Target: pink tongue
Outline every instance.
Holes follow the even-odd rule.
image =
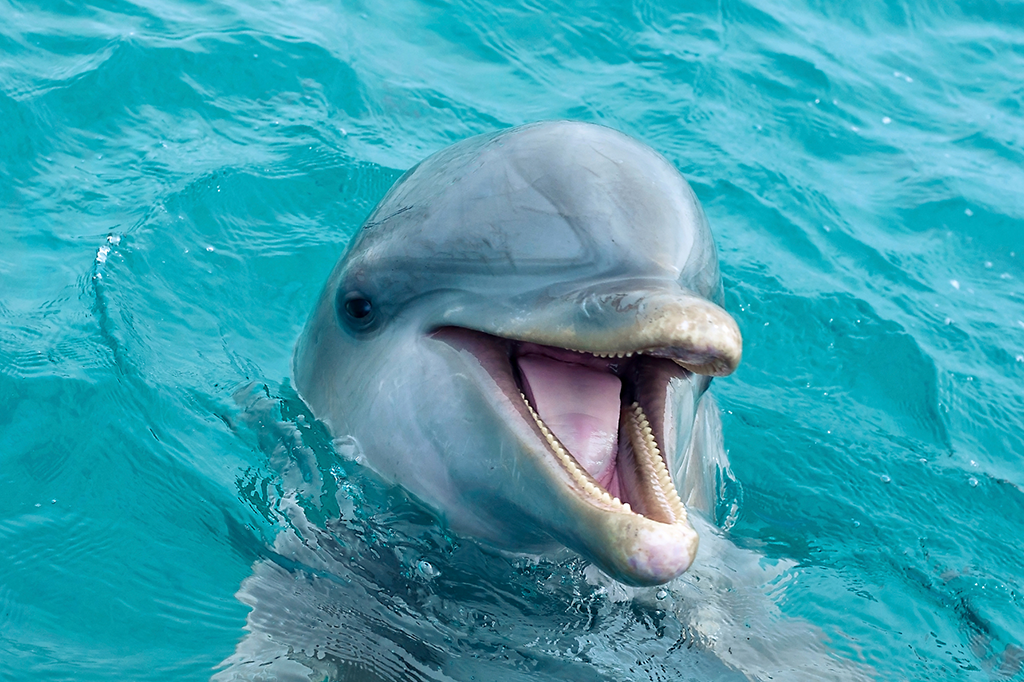
[[[548,427],[585,470],[607,489],[614,475],[620,407],[621,380],[613,374],[532,354],[519,357],[518,363],[537,412]]]

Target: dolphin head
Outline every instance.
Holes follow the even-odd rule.
[[[741,337],[734,321],[722,308],[722,291],[716,252],[704,213],[690,187],[670,163],[642,143],[602,126],[565,121],[534,124],[465,140],[435,154],[406,173],[376,207],[332,273],[296,348],[293,373],[299,394],[336,435],[353,437],[370,466],[438,509],[454,527],[510,550],[533,550],[560,543],[582,554],[619,581],[642,586],[666,582],[689,568],[699,543],[673,480],[677,459],[689,443],[697,402],[712,377],[732,373],[741,358]]]

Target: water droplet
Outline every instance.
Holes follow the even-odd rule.
[[[882,118],[882,123],[887,125],[891,123],[892,121],[893,120],[889,117],[887,116]]]
[[[659,589],[656,594],[656,599],[661,600],[665,599],[668,595],[668,594],[667,590],[663,589]]]
[[[970,208],[964,210],[964,212],[968,217],[973,216],[973,212]]]
[[[428,580],[431,580],[437,577],[440,573],[431,563],[425,560],[422,560],[417,563],[417,570],[421,576]]]
[[[969,485],[972,487],[977,487],[979,483],[978,479],[974,477],[970,477],[968,480]]]

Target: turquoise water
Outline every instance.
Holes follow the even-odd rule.
[[[350,553],[282,607],[272,640],[322,653],[322,631],[295,615],[306,608],[372,662],[409,679],[750,679],[1020,680],[1024,651],[1024,155],[1024,2],[905,3],[709,2],[680,3],[194,2],[29,3],[0,0],[0,660],[0,680],[207,680],[243,638],[250,606],[234,596],[250,574],[282,564],[280,584],[303,583],[301,567],[280,558],[293,493],[310,518]],[[599,584],[570,556],[535,562],[494,556],[442,529],[425,510],[334,453],[327,437],[311,429],[302,448],[282,449],[273,422],[298,423],[301,410],[288,381],[291,348],[328,272],[367,213],[400,173],[430,153],[465,136],[540,119],[562,117],[602,123],[644,140],[681,168],[705,206],[718,243],[729,309],[745,334],[745,360],[735,376],[714,381],[735,481],[726,486],[703,570],[669,591],[624,595]],[[377,637],[417,651],[414,674],[364,642]],[[368,680],[352,667],[333,676]]]

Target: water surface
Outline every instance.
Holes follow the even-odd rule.
[[[198,2],[0,2],[0,488],[0,676],[16,680],[207,679],[242,639],[249,607],[234,595],[287,529],[290,491],[322,529],[338,514],[346,521],[331,531],[360,552],[345,576],[350,611],[331,619],[389,617],[382,631],[420,643],[425,679],[523,675],[523,679],[725,679],[739,671],[753,679],[1019,680],[1024,636],[1024,466],[1024,2],[842,3],[747,1],[672,3]],[[326,435],[310,435],[309,450],[274,451],[274,431],[247,420],[236,395],[265,384],[269,417],[295,420],[302,410],[288,384],[291,348],[330,268],[368,212],[399,174],[436,149],[473,134],[551,117],[607,124],[652,145],[683,171],[705,206],[718,242],[729,308],[745,334],[745,360],[735,376],[715,382],[734,477],[716,514],[724,558],[703,567],[719,590],[685,581],[664,595],[625,596],[587,580],[586,567],[568,557],[536,563],[504,560],[444,531],[428,513],[354,464],[336,461]]]

